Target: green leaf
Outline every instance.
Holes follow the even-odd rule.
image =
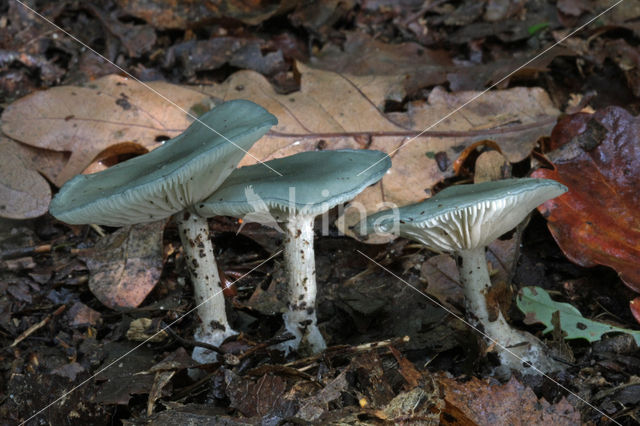
[[[517,306],[525,315],[525,324],[542,323],[547,327],[542,332],[546,334],[553,330],[552,314],[558,310],[560,319],[560,327],[565,333],[565,339],[576,339],[583,338],[591,342],[600,340],[603,334],[614,332],[626,333],[633,336],[638,346],[640,346],[640,331],[622,328],[584,318],[578,309],[567,303],[553,301],[545,290],[539,287],[523,287],[517,297]]]
[[[547,22],[541,22],[537,24],[535,24],[533,25],[528,28],[528,33],[531,35],[533,35],[549,26],[549,23]]]

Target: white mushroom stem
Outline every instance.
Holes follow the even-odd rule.
[[[536,370],[526,366],[525,361],[532,364],[539,370],[546,373],[560,369],[560,365],[548,356],[547,350],[543,343],[529,333],[513,329],[506,321],[499,310],[496,318],[492,322],[487,303],[487,297],[491,284],[487,266],[484,246],[459,252],[460,259],[459,270],[465,293],[467,306],[467,314],[471,319],[474,326],[481,325],[481,330],[491,339],[497,343],[496,348],[502,364],[511,368],[531,374],[540,374]]]
[[[229,336],[237,334],[228,324],[222,287],[210,237],[207,220],[193,213],[183,212],[176,215],[180,236],[194,289],[195,301],[201,324],[194,337],[196,341],[218,346]],[[192,356],[195,361],[202,363],[216,362],[216,352],[200,347],[195,347]]]
[[[299,347],[304,351],[315,353],[320,352],[326,348],[326,344],[322,335],[317,327],[316,306],[316,275],[314,249],[314,216],[290,216],[285,226],[286,234],[284,242],[284,255],[288,277],[288,285],[287,312],[283,315],[286,330],[295,336],[295,340],[284,342],[281,347],[287,352],[291,349],[295,349]]]

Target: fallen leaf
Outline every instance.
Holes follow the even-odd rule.
[[[179,371],[194,367],[199,364],[191,358],[191,357],[183,347],[180,347],[169,354],[161,361],[156,364],[148,370],[136,374],[151,374],[166,371]]]
[[[392,354],[398,363],[398,371],[406,381],[410,388],[418,387],[424,380],[423,376],[424,377],[423,373],[419,372],[414,365],[414,364],[401,354],[401,352],[394,347],[390,345],[389,350]]]
[[[77,362],[73,362],[66,364],[54,369],[49,373],[54,374],[68,378],[71,383],[76,380],[77,375],[85,371],[85,368]]]
[[[437,390],[432,392],[428,392],[421,387],[417,387],[407,392],[402,392],[395,396],[382,410],[386,417],[393,424],[409,424],[432,425],[439,425],[441,413],[447,407],[444,401],[438,394]]]
[[[565,14],[573,16],[580,16],[582,13],[591,11],[591,6],[589,1],[583,0],[559,0],[557,3],[557,7],[559,11]]]
[[[23,158],[24,153],[17,143],[1,136],[0,138],[0,216],[12,219],[24,219],[37,217],[47,212],[49,203],[51,199],[51,190],[49,184],[38,172],[31,168]]]
[[[243,69],[250,69],[268,76],[288,69],[281,51],[262,53],[264,41],[259,39],[255,39],[232,37],[217,37],[207,40],[192,40],[174,45],[166,51],[163,67],[169,69],[178,65],[183,71],[185,77],[194,76],[198,71],[211,70],[219,68],[226,64]]]
[[[640,297],[637,297],[630,301],[630,309],[634,317],[639,324],[640,322]]]
[[[175,371],[162,371],[155,374],[153,385],[149,393],[147,405],[147,415],[150,416],[153,412],[154,405],[158,398],[160,398],[165,387],[176,373]]]
[[[162,269],[162,239],[163,231],[166,220],[122,228],[102,239],[92,248],[85,251],[79,256],[87,265],[90,271],[89,287],[93,294],[105,305],[112,309],[125,308],[131,308],[139,306],[154,287],[160,277]]]
[[[166,340],[169,334],[165,330],[159,329],[157,322],[154,324],[154,320],[147,318],[139,318],[132,321],[129,325],[126,335],[127,339],[133,341],[141,341],[160,342]]]
[[[329,410],[329,403],[339,398],[343,392],[347,391],[348,385],[346,377],[346,370],[343,370],[337,377],[332,380],[318,392],[316,394],[305,400],[301,401],[301,406],[295,416],[307,422],[312,422],[322,416],[325,412]]]
[[[80,302],[76,302],[69,310],[67,314],[70,320],[70,324],[72,327],[83,326],[88,326],[86,325],[95,326],[102,322],[100,313],[84,304]]]
[[[545,290],[539,287],[525,287],[520,290],[517,299],[517,306],[525,315],[524,323],[528,324],[543,323],[546,327],[541,333],[546,334],[554,330],[554,326],[552,322],[552,316],[555,312],[559,312],[559,321],[560,327],[565,334],[564,339],[585,339],[590,342],[601,340],[604,334],[613,332],[629,334],[635,339],[636,343],[640,348],[640,331],[622,328],[584,318],[578,309],[571,304],[553,301]]]
[[[148,25],[135,25],[131,23],[123,23],[112,15],[108,14],[98,6],[92,3],[87,3],[85,6],[100,22],[108,31],[108,36],[113,35],[121,42],[130,57],[135,58],[139,57],[146,53],[150,52],[157,40],[155,29]]]
[[[431,50],[413,42],[396,43],[392,44],[379,41],[366,34],[359,32],[347,32],[345,41],[339,45],[327,43],[319,53],[311,58],[311,66],[322,70],[331,71],[343,74],[364,76],[383,75],[390,76],[402,84],[407,93],[413,93],[420,88],[429,87],[446,83],[447,79],[447,73],[453,70],[453,62],[447,50]],[[403,99],[391,99],[399,102]]]
[[[136,346],[136,342],[109,342],[104,345],[104,349],[108,354],[96,373],[95,380],[99,382],[104,382],[100,386],[95,399],[99,404],[117,404],[126,406],[133,395],[146,394],[150,392],[154,381],[154,375],[138,375],[133,379],[134,375],[140,371],[147,369],[153,364],[154,355],[154,349]]]
[[[22,281],[19,281],[10,283],[9,284],[6,291],[14,298],[19,301],[25,302],[31,305],[32,299],[31,290],[29,286],[26,282]]]
[[[512,2],[494,2],[500,4],[514,5],[506,16],[510,15],[508,19],[503,19],[493,22],[485,22],[480,19],[476,20],[474,14],[477,16],[483,13],[485,3],[470,2],[463,2],[453,13],[447,14],[444,20],[444,24],[461,27],[457,29],[453,28],[448,31],[447,43],[464,44],[487,37],[495,37],[504,42],[514,42],[529,39],[532,35],[531,29],[546,23],[545,27],[554,28],[560,27],[557,10],[555,4],[548,3]],[[488,13],[485,17],[495,19],[497,14]],[[526,12],[522,11],[526,4]],[[520,9],[521,13],[517,13]]]
[[[64,424],[73,423],[89,425],[105,423],[105,419],[112,418],[108,408],[100,406],[95,400],[95,387],[90,384],[84,387],[81,392],[67,392],[73,387],[68,378],[55,374],[28,374],[13,374],[7,377],[6,385],[7,389],[11,389],[11,396],[5,403],[9,409],[2,412],[3,422],[7,424],[18,424],[25,419],[25,414],[19,417],[18,412],[35,413],[46,405],[51,404],[45,416],[50,424]],[[8,414],[12,412],[16,413],[15,415]],[[71,413],[76,413],[72,418]]]
[[[359,32],[347,32],[345,41],[339,45],[327,43],[317,55],[311,58],[311,65],[319,69],[357,76],[384,75],[399,82],[410,96],[417,93],[419,89],[427,88],[448,83],[452,92],[464,90],[481,90],[486,88],[488,84],[497,82],[536,54],[523,55],[522,59],[512,57],[497,59],[485,64],[472,62],[462,63],[453,61],[449,52],[445,50],[431,50],[415,42],[393,43],[385,43]],[[545,71],[547,66],[556,56],[570,53],[563,49],[544,56],[526,64],[525,68],[518,70],[520,74]]]
[[[125,143],[136,143],[149,151],[161,145],[163,141],[179,134],[191,123],[191,118],[167,103],[163,98],[137,82],[112,74],[82,86],[60,86],[31,94],[9,105],[2,114],[2,129],[5,134],[15,140],[35,147],[70,152],[71,156],[61,171],[50,178],[57,186],[61,186],[65,181],[84,170],[101,152],[114,145]],[[193,89],[162,82],[146,83],[154,90],[186,110],[198,115],[212,108],[206,96]]]
[[[349,369],[352,373],[356,388],[360,390],[367,401],[367,407],[375,409],[384,407],[394,398],[395,394],[391,386],[390,381],[389,372],[385,370],[380,356],[375,352],[367,352],[355,356],[350,362]]]
[[[443,392],[446,405],[442,419],[463,417],[467,420],[479,425],[509,424],[514,426],[535,424],[572,425],[581,423],[580,413],[563,397],[557,404],[551,404],[543,398],[538,399],[532,390],[519,382],[513,376],[505,385],[490,379],[483,380],[473,377],[469,380],[459,381],[440,373],[435,377]],[[455,424],[449,420],[444,424]]]
[[[481,154],[477,159],[475,164],[474,183],[478,183],[498,180],[510,178],[512,177],[512,169],[511,165],[499,151],[489,151]]]
[[[427,281],[426,293],[432,296],[453,312],[459,315],[461,314],[460,308],[464,306],[464,295],[463,288],[459,280],[459,272],[455,261],[452,256],[445,254],[440,254],[429,258],[422,264],[421,271],[421,277]]]
[[[356,0],[331,0],[316,2],[296,1],[296,10],[288,15],[289,21],[296,27],[302,27],[315,37],[323,42],[337,33],[335,25],[344,20],[351,19],[354,9],[358,3]]]
[[[538,169],[531,176],[557,180],[570,188],[567,193],[543,204],[538,209],[547,219],[549,229],[560,247],[570,260],[582,266],[606,265],[616,270],[624,282],[635,291],[640,292],[640,269],[637,264],[640,257],[640,203],[640,118],[634,117],[622,108],[610,107],[592,114],[578,114],[562,118],[554,130],[552,137],[560,139],[552,142],[561,148],[548,155],[555,165],[555,170]]]
[[[274,415],[273,411],[281,407],[286,411],[286,406],[291,405],[291,401],[285,400],[285,394],[287,390],[287,382],[285,378],[269,373],[255,379],[244,376],[240,376],[228,372],[229,376],[233,377],[227,387],[226,392],[230,401],[230,407],[234,408],[241,412],[244,416],[250,417],[258,415],[262,417],[268,414]]]
[[[156,28],[161,29],[185,29],[200,26],[213,20],[224,18],[236,19],[250,25],[256,25],[276,14],[282,9],[287,8],[290,2],[256,1],[248,1],[201,2],[192,0],[177,3],[173,0],[117,0],[118,5],[127,14],[146,21]]]
[[[165,402],[167,409],[156,413],[143,420],[156,426],[192,425],[197,426],[211,425],[232,426],[252,426],[260,422],[261,418],[240,418],[236,415],[220,415],[220,407],[212,404],[203,404],[191,403],[183,404],[175,402]],[[125,420],[123,424],[129,426],[132,424]]]

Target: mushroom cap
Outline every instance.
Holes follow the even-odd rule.
[[[106,170],[93,174],[76,176],[63,185],[50,204],[50,213],[60,220],[72,224],[84,224],[91,223],[113,226],[120,226],[154,221],[168,217],[175,213],[190,207],[210,195],[232,172],[247,150],[277,122],[276,118],[259,105],[245,100],[235,100],[221,104],[203,115],[182,133],[151,152],[118,164]]]
[[[391,161],[387,153],[371,150],[332,150],[302,152],[291,156],[272,160],[265,163],[280,172],[282,176],[265,173],[266,168],[259,165],[246,166],[235,170],[223,184],[208,198],[196,206],[196,212],[205,217],[220,215],[225,216],[239,217],[258,211],[268,211],[276,221],[284,220],[291,215],[319,215],[339,204],[350,200],[366,188],[381,179],[391,165]],[[371,167],[363,173],[358,174],[367,167]]]
[[[355,230],[365,229],[365,234],[374,233],[393,233],[419,242],[437,251],[450,252],[469,250],[487,245],[516,226],[538,205],[567,191],[565,186],[553,180],[528,178],[521,178],[479,183],[475,184],[451,186],[425,201],[399,208],[395,217],[390,210],[382,211],[367,217],[364,224],[357,224]]]

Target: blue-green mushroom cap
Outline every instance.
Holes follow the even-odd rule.
[[[303,152],[287,157],[272,160],[264,163],[280,172],[282,176],[266,173],[267,169],[259,164],[240,168],[234,171],[218,190],[196,207],[196,212],[202,216],[209,217],[219,215],[224,216],[241,217],[248,214],[263,211],[268,213],[277,221],[282,221],[291,215],[320,215],[335,206],[353,199],[367,187],[379,181],[391,166],[391,160],[386,153],[373,150],[330,150]],[[363,173],[359,174],[363,169],[368,169]]]
[[[396,235],[417,241],[437,251],[444,252],[455,252],[463,250],[469,250],[487,245],[516,226],[536,207],[548,200],[557,197],[568,190],[565,186],[553,180],[528,178],[521,178],[479,183],[475,184],[451,186],[425,201],[399,208],[382,211],[369,216],[354,227],[355,232],[362,236],[375,233]]]
[[[92,174],[76,176],[64,184],[50,204],[50,213],[61,221],[72,224],[85,224],[90,223],[112,226],[120,226],[161,220],[190,207],[212,194],[231,173],[252,145],[277,123],[277,119],[258,104],[244,100],[235,100],[221,104],[203,115],[182,133],[151,152],[118,164],[104,171]]]

